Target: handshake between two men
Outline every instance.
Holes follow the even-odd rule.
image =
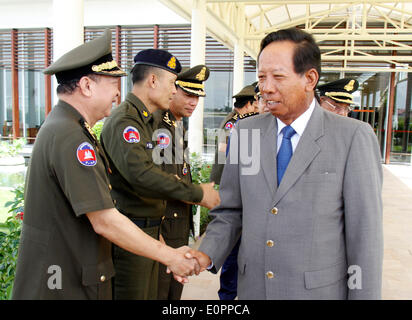
[[[174,260],[167,264],[167,273],[172,272],[175,280],[181,283],[185,283],[188,282],[188,276],[197,275],[211,265],[210,257],[202,252],[192,249],[187,246],[183,246],[177,249],[178,254],[174,256]],[[214,188],[214,182],[210,183],[205,183],[200,185],[203,191],[203,198],[199,205],[203,206],[209,209],[216,207],[220,202],[219,193]]]
[[[172,263],[168,265],[167,269],[167,273],[172,272],[175,280],[183,284],[188,282],[188,276],[198,275],[205,270],[210,266],[212,262],[209,256],[202,252],[191,248],[187,246],[183,246],[175,250],[177,250],[180,253]]]

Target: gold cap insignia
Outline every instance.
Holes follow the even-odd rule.
[[[350,91],[352,91],[354,87],[355,80],[350,80],[350,82],[346,85],[345,85],[344,89],[349,92]]]
[[[117,67],[117,65],[116,61],[112,60],[112,61],[104,63],[97,65],[93,65],[92,67],[92,71],[97,72],[105,71],[110,70]]]
[[[202,67],[201,71],[196,75],[196,79],[200,81],[204,81],[205,77],[206,67]]]
[[[171,58],[167,64],[168,67],[174,70],[176,67],[176,59],[174,56],[172,57]]]

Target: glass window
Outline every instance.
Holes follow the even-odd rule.
[[[412,80],[412,74],[410,73],[406,75],[399,73],[396,78],[403,79],[397,82],[395,92],[395,98],[393,118],[392,139],[390,157],[390,162],[403,163],[411,163],[411,146],[412,142],[411,140],[412,136],[411,134],[412,130],[411,117],[411,102]]]

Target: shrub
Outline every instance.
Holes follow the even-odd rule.
[[[192,178],[193,183],[198,184],[204,183],[208,183],[212,167],[210,164],[206,163],[202,160],[201,156],[193,152],[190,157],[190,163]],[[201,235],[205,231],[208,224],[212,219],[209,213],[209,209],[205,208],[206,207],[201,207],[200,216],[200,225],[199,234]],[[197,205],[192,205],[193,215],[195,215],[197,211]]]
[[[1,142],[0,145],[0,157],[15,157],[23,148],[26,144],[27,143],[26,139],[22,138],[14,140],[11,143],[6,141]]]
[[[96,135],[98,140],[100,141],[100,136],[103,126],[103,121],[100,121],[98,122],[94,125],[92,129],[93,131]]]
[[[16,268],[17,257],[21,231],[23,217],[24,203],[24,189],[22,185],[13,190],[15,197],[13,201],[10,201],[5,204],[6,207],[11,207],[9,211],[10,215],[3,226],[6,228],[5,232],[0,231],[0,300],[10,299],[11,297]]]

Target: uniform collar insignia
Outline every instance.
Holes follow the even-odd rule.
[[[149,115],[147,111],[145,110],[144,109],[142,113],[145,118],[147,118]]]
[[[82,123],[84,127],[89,133],[93,138],[93,139],[97,140],[97,138],[95,134],[90,126],[86,121],[82,121]]]
[[[175,121],[171,120],[169,116],[169,112],[167,112],[169,111],[165,112],[165,114],[163,118],[163,121],[169,125],[170,126],[174,125],[172,126],[177,127],[177,123],[176,125]]]

